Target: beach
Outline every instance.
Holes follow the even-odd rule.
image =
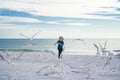
[[[120,0],[0,0],[0,80],[120,80]]]
[[[108,56],[100,56],[96,57],[95,55],[79,55],[73,54],[75,53],[69,54],[63,53],[62,58],[60,61],[57,57],[57,53],[53,53],[48,51],[41,52],[37,51],[39,52],[32,51],[34,52],[27,51],[29,52],[24,52],[21,56],[17,55],[20,53],[21,55],[21,52],[17,51],[7,51],[7,52],[0,51],[0,53],[5,59],[4,61],[0,56],[0,80],[119,80],[120,78],[120,59],[116,58],[118,57],[114,57],[109,61],[111,62],[106,64],[106,63],[109,58]],[[10,57],[6,57],[5,53],[7,53],[7,56],[12,56]]]

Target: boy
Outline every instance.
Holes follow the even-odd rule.
[[[65,39],[61,36],[60,36],[58,41],[56,43],[55,41],[54,47],[57,43],[58,45],[58,58],[61,59],[63,57],[61,55],[63,50],[64,42],[63,40]]]

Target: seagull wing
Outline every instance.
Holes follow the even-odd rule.
[[[0,54],[1,59],[4,60],[6,59]]]
[[[86,46],[86,43],[81,39],[80,39],[82,43]]]
[[[107,43],[107,41],[105,41],[104,48],[105,50]]]
[[[100,43],[98,43],[100,49],[103,51],[104,49]]]
[[[31,39],[29,37],[21,33],[20,34],[20,35],[27,38],[27,39]]]
[[[97,49],[99,48],[95,42],[94,45]]]
[[[35,33],[31,38],[32,41],[33,39],[39,32]]]

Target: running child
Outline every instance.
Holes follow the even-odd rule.
[[[60,36],[58,41],[54,43],[54,47],[57,43],[58,45],[58,58],[61,59],[63,57],[61,55],[63,50],[64,42],[63,40],[65,39],[61,36]]]

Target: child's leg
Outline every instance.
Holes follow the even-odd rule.
[[[62,48],[58,48],[59,53],[58,54],[58,58],[60,59],[61,58]]]

